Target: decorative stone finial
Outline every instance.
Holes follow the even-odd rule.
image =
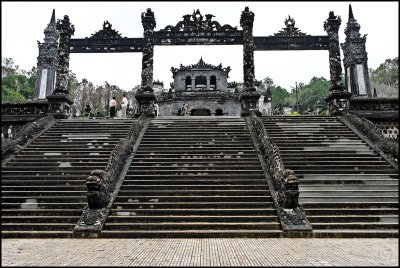
[[[354,19],[352,8],[351,4],[349,4],[349,20],[352,19]]]

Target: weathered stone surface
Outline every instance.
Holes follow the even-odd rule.
[[[253,129],[256,135],[259,148],[264,157],[267,161],[268,169],[272,176],[275,189],[277,193],[275,197],[281,207],[288,209],[289,208],[294,208],[298,206],[299,189],[298,186],[299,182],[293,171],[285,168],[283,162],[281,158],[279,149],[268,135],[263,125],[261,120],[253,112],[251,115],[251,120]]]
[[[55,123],[55,118],[50,115],[33,122],[29,123],[22,127],[18,133],[11,139],[2,140],[1,148],[2,154],[2,160],[6,156],[17,151],[17,149],[23,146],[33,138],[37,134],[44,129]]]
[[[133,124],[126,138],[121,139],[112,152],[105,170],[93,170],[90,176],[86,180],[88,204],[85,208],[81,217],[74,229],[74,235],[88,237],[92,236],[100,232],[109,212],[110,203],[113,199],[116,185],[125,166],[128,158],[132,154],[134,146],[141,130],[148,123],[148,119],[145,114],[142,114],[138,120],[138,121]]]
[[[58,52],[58,63],[57,67],[55,92],[68,94],[67,85],[68,81],[69,63],[70,45],[69,45],[71,37],[75,31],[74,25],[71,24],[68,16],[65,15],[63,20],[57,20],[57,29],[59,33],[60,37]]]
[[[359,32],[360,26],[354,18],[352,9],[350,4],[349,6],[349,16],[346,29],[344,31],[346,35],[345,43],[340,44],[343,50],[344,57],[343,61],[346,77],[347,89],[348,87],[354,96],[366,96],[371,97],[372,93],[369,79],[368,66],[368,61],[367,54],[365,46],[366,40],[366,34],[362,38]]]
[[[376,144],[379,149],[384,153],[390,156],[398,163],[399,151],[398,142],[394,140],[390,139],[384,137],[371,121],[361,117],[358,117],[352,114],[346,114],[341,117],[351,124],[373,143]]]
[[[285,28],[281,28],[283,29],[277,33],[273,34],[276,36],[286,37],[301,36],[311,36],[302,32],[296,27],[295,26],[295,21],[291,16],[287,16],[289,17],[284,21],[286,27]]]

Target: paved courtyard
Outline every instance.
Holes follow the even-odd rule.
[[[236,239],[2,239],[2,266],[399,266],[398,253],[399,248],[398,239],[259,239],[243,239]]]

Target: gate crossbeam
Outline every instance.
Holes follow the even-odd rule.
[[[280,50],[329,50],[329,36],[297,36],[291,37],[269,36],[258,36],[260,37],[255,36],[254,39],[255,51]]]
[[[143,38],[132,38],[110,39],[98,39],[83,38],[79,39],[70,39],[70,53],[99,53],[122,52],[142,52],[145,42]]]

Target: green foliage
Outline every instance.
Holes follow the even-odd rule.
[[[17,92],[14,90],[2,85],[1,90],[1,101],[4,102],[20,102],[25,101],[25,97],[21,94],[18,92]]]
[[[12,58],[2,58],[2,79],[1,83],[2,97],[2,101],[16,102],[20,102],[33,97],[34,93],[35,86],[36,80],[36,69],[33,67],[30,71],[26,72],[25,70],[19,70],[18,65],[15,65]]]
[[[328,110],[323,110],[323,111],[319,113],[319,115],[324,116],[330,115],[328,114]]]
[[[289,116],[300,116],[301,114],[295,111],[293,112],[288,113]]]
[[[286,103],[285,104],[285,100],[289,95],[289,94],[287,90],[279,86],[278,86],[273,85],[269,87],[271,91],[272,97],[272,105],[274,108],[275,109],[282,110]]]
[[[384,63],[380,64],[378,68],[375,70],[370,69],[370,77],[371,81],[378,83],[380,83],[390,85],[396,83],[398,83],[399,77],[399,61],[397,56],[396,58],[392,59],[386,59]]]
[[[317,77],[313,77],[308,84],[303,85],[299,89],[299,102],[301,105],[303,111],[308,110],[313,111],[318,100],[322,106],[322,109],[327,109],[327,102],[323,99],[329,95],[330,83],[329,81],[322,77],[318,78]]]

